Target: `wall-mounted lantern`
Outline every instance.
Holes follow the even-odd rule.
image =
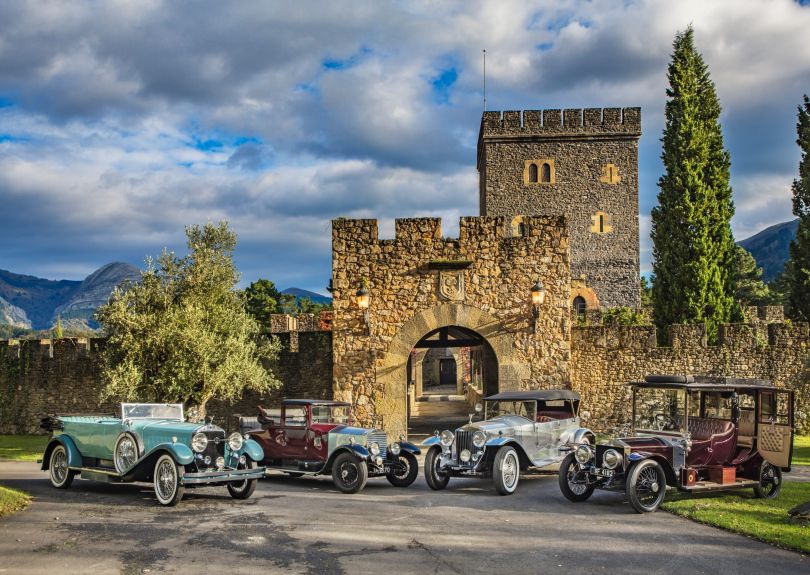
[[[539,279],[531,289],[531,296],[533,312],[534,326],[534,332],[537,333],[538,321],[540,314],[540,308],[543,304],[545,300],[546,291],[541,281]]]
[[[370,299],[370,295],[365,283],[366,282],[362,282],[355,295],[358,307],[363,311],[364,320],[370,332],[369,313]]]

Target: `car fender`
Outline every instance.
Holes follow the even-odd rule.
[[[498,436],[487,440],[485,447],[499,447],[514,442],[513,438],[502,436]]]
[[[431,447],[435,445],[441,445],[440,439],[438,436],[434,435],[425,440],[421,444],[422,447]]]
[[[190,447],[182,443],[175,443],[166,442],[157,445],[142,457],[133,467],[133,469],[154,456],[160,451],[169,453],[179,465],[187,465],[193,462],[194,458],[194,454]]]
[[[566,431],[562,434],[560,441],[561,445],[575,446],[585,442],[586,440],[591,446],[595,446],[596,442],[596,434],[589,429],[580,427]]]
[[[531,461],[521,444],[512,437],[498,436],[487,441],[485,445],[485,456],[490,462],[494,457],[498,450],[502,447],[509,446],[515,449],[520,460],[521,468],[524,469],[531,466]]]
[[[659,454],[640,451],[636,451],[629,454],[627,458],[629,462],[625,475],[629,474],[630,469],[639,462],[648,459],[656,460],[662,467],[667,478],[668,485],[673,486],[678,486],[678,480],[670,463],[666,458]]]
[[[413,455],[417,455],[421,454],[421,450],[415,445],[409,442],[404,441],[400,441],[399,443],[401,451],[413,454]]]
[[[82,457],[72,438],[67,435],[63,434],[53,437],[48,444],[44,453],[41,468],[43,470],[49,469],[49,462],[52,450],[58,445],[63,445],[66,451],[68,460],[68,467],[73,468],[79,468],[82,464]]]
[[[241,451],[254,461],[259,462],[264,459],[264,452],[262,448],[259,443],[252,439],[247,439],[244,443]]]
[[[358,445],[343,445],[333,451],[329,457],[326,464],[323,468],[323,471],[326,472],[331,469],[332,464],[335,458],[342,453],[347,452],[351,453],[360,460],[366,461],[369,456],[369,452],[364,446]]]

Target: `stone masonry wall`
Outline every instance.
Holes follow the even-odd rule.
[[[405,367],[413,345],[431,330],[447,325],[459,325],[479,332],[495,349],[499,364],[500,390],[551,387],[566,384],[569,378],[569,333],[568,300],[570,288],[568,261],[568,237],[563,216],[526,218],[526,236],[506,237],[503,217],[461,218],[459,239],[442,238],[440,219],[430,218],[397,220],[395,240],[379,240],[376,220],[333,220],[334,381],[336,398],[353,402],[358,420],[396,434],[406,432]],[[540,278],[548,291],[535,330],[530,295],[531,286]],[[371,298],[367,325],[354,297],[361,282],[365,282]],[[441,294],[440,278],[463,283],[461,293]]]
[[[44,415],[52,413],[113,413],[118,411],[118,400],[100,401],[101,383],[98,358],[104,343],[103,339],[66,338],[57,340],[0,341],[0,433],[42,433],[38,422]],[[247,392],[240,401],[229,403],[214,401],[209,403],[208,409],[217,424],[228,429],[234,428],[233,414],[254,415],[258,404],[277,406],[282,397],[307,397],[328,399],[332,398],[332,344],[330,331],[295,332],[297,351],[290,350],[291,333],[278,333],[283,348],[278,359],[270,367],[283,384],[281,388],[264,395]]]
[[[669,347],[656,346],[656,329],[652,326],[605,326],[573,327],[572,332],[572,388],[583,395],[583,407],[592,414],[588,425],[599,431],[607,431],[630,420],[631,414],[630,391],[626,383],[641,380],[646,374],[677,373],[710,376],[748,377],[769,379],[777,386],[794,388],[797,393],[796,422],[801,432],[810,434],[810,384],[807,371],[807,362],[810,355],[810,334],[807,324],[770,323],[752,325],[738,324],[721,326],[719,345],[707,347],[705,325],[670,325],[668,332]]]
[[[517,215],[564,215],[569,226],[571,258],[571,278],[583,278],[596,292],[602,307],[639,306],[639,276],[638,140],[641,134],[641,113],[639,108],[604,109],[485,112],[482,118],[478,144],[480,215],[505,216],[507,225]],[[554,162],[555,182],[551,184],[525,184],[524,179],[525,160],[549,159]],[[591,231],[597,211],[606,213],[612,230],[607,233],[595,233]],[[609,163],[618,169],[619,182],[605,181],[604,171]]]

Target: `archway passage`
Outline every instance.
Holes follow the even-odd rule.
[[[407,379],[409,399],[408,428],[409,437],[424,437],[439,429],[453,429],[466,422],[473,408],[469,399],[479,394],[490,395],[498,392],[498,367],[495,352],[485,338],[473,330],[458,326],[445,326],[426,333],[415,345],[410,354],[407,371]]]

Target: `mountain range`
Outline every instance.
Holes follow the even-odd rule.
[[[292,287],[279,292],[282,294],[295,296],[297,300],[304,299],[308,299],[314,303],[322,304],[327,303],[331,303],[332,299],[331,297],[326,296],[310,291],[298,288]]]
[[[750,252],[756,261],[758,266],[763,268],[763,281],[770,282],[775,280],[782,271],[789,256],[789,245],[796,235],[798,224],[798,219],[773,225],[744,240],[739,241],[738,244]]]
[[[64,280],[51,280],[0,270],[0,324],[29,329],[50,329],[59,317],[65,327],[96,329],[98,326],[93,318],[96,308],[106,302],[115,287],[125,281],[139,281],[141,270],[127,263],[116,262],[102,266],[82,281]]]

